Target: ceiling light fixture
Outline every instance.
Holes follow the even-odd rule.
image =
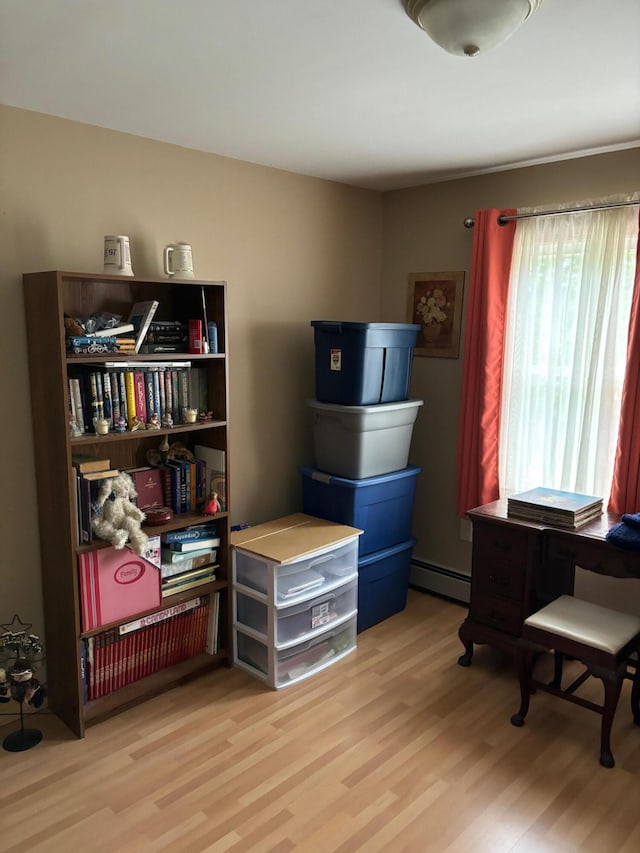
[[[460,56],[474,56],[492,49],[508,39],[541,4],[544,0],[403,0],[407,14],[441,47],[448,52]]]

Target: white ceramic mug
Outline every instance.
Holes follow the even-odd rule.
[[[132,268],[131,259],[129,237],[122,235],[108,235],[104,237],[104,273],[130,276],[134,275]]]
[[[181,243],[166,246],[164,250],[164,270],[167,275],[177,278],[190,279],[194,278],[192,250],[191,244]]]

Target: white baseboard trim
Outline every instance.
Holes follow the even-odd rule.
[[[470,577],[461,573],[418,560],[411,560],[409,582],[412,586],[447,597],[459,602],[468,604],[470,600]]]

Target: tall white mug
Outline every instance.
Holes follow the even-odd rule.
[[[167,275],[182,279],[193,279],[194,275],[192,249],[190,244],[182,243],[167,245],[164,250],[164,270]]]
[[[122,235],[106,235],[104,238],[104,273],[130,276],[134,275],[132,268],[131,259],[129,237]]]

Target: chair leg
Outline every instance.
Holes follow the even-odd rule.
[[[635,725],[640,726],[640,652],[638,652],[636,660],[633,662],[634,670],[634,674],[632,683],[631,700],[631,708]]]
[[[561,688],[563,671],[564,655],[558,651],[554,651],[554,672],[552,681],[550,682],[550,686],[559,689]]]
[[[621,691],[622,685],[624,679],[611,673],[608,674],[592,673],[603,680],[605,694],[602,718],[601,733],[601,744],[600,761],[601,765],[607,768],[613,768],[615,765],[615,761],[611,751],[610,740],[611,729]]]
[[[516,663],[520,687],[521,701],[519,711],[511,717],[511,724],[517,727],[522,727],[528,712],[531,692],[531,680],[534,657],[533,651],[523,647],[519,647],[516,652]]]

